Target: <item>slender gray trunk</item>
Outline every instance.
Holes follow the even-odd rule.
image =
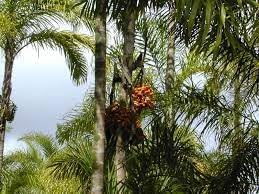
[[[169,18],[169,22],[167,34],[167,62],[165,78],[165,82],[166,92],[171,95],[173,95],[174,90],[175,91],[176,82],[176,78],[175,59],[175,38],[173,30],[173,18]],[[173,127],[173,126],[175,123],[175,112],[173,106],[174,105],[170,105],[167,110],[166,114],[166,118],[168,125],[169,128]],[[172,12],[172,9],[169,10]]]
[[[167,64],[166,69],[165,82],[166,90],[167,92],[171,92],[175,84],[176,75],[175,64],[175,38],[174,34],[172,30],[173,26],[173,22],[170,22],[169,26],[168,27],[168,39],[167,56]]]
[[[3,163],[4,144],[5,140],[6,122],[7,122],[6,117],[6,111],[9,111],[10,95],[11,97],[12,85],[11,83],[12,79],[12,75],[14,59],[14,49],[9,45],[14,44],[8,41],[7,41],[7,44],[5,50],[5,66],[3,83],[2,90],[1,103],[0,128],[0,171],[2,171]]]
[[[128,75],[124,76],[122,85],[128,84],[132,84],[133,56],[134,51],[135,31],[135,24],[137,17],[136,11],[133,9],[129,9],[126,13],[125,12],[126,16],[124,19],[124,25],[122,30],[123,32],[124,41],[123,48],[123,67],[121,67],[125,70],[124,72]],[[126,178],[125,159],[126,154],[125,151],[125,144],[120,134],[119,135],[117,139],[116,146],[115,163],[117,171],[116,170],[117,178],[117,184],[118,182],[117,189],[118,193],[122,193],[121,188],[122,187],[124,183]],[[131,97],[131,92],[126,89],[124,86],[121,90],[121,101],[125,104],[127,104],[127,95],[130,99]],[[131,103],[129,108],[133,109],[133,107]],[[124,78],[127,77],[128,79]]]
[[[92,180],[91,191],[92,194],[102,194],[104,190],[104,162],[105,140],[105,106],[106,84],[105,72],[106,66],[106,0],[97,0],[96,2],[95,35],[95,88],[96,110],[96,138],[97,142],[95,144],[94,142],[95,148],[96,168],[92,176]]]
[[[125,181],[126,177],[125,161],[125,155],[126,157],[125,148],[124,142],[121,135],[118,135],[116,145],[115,163],[116,169],[117,187],[117,193],[122,193],[122,189],[121,189]]]

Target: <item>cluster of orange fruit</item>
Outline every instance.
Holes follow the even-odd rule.
[[[132,93],[132,95],[134,106],[135,111],[139,112],[143,109],[148,108],[152,108],[154,105],[154,95],[153,91],[151,87],[147,85],[143,85],[145,86],[139,86],[135,87]]]
[[[113,134],[117,132],[114,130],[121,129],[131,129],[131,124],[134,116],[130,110],[128,108],[120,106],[120,104],[116,102],[109,106],[110,107],[106,108],[105,115],[105,120],[106,130],[108,130],[112,132]]]
[[[133,111],[128,108],[121,106],[119,103],[115,102],[113,104],[106,108],[105,113],[105,125],[107,132],[108,132],[113,135],[116,135],[118,131],[116,130],[121,130],[125,134],[132,134],[135,142],[139,142],[143,140],[144,140],[145,136],[141,127],[141,122],[137,117],[137,116],[141,111],[142,110],[146,108],[152,108],[154,105],[154,94],[152,89],[150,86],[144,85],[146,86],[138,86],[134,88],[132,95],[134,106],[134,111]],[[135,132],[132,131],[132,123],[135,123]]]

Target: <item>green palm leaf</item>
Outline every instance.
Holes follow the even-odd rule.
[[[85,183],[90,183],[90,179],[93,171],[93,165],[94,163],[92,150],[91,145],[87,140],[83,139],[82,139],[75,141],[71,141],[67,146],[62,153],[57,155],[53,157],[49,163],[48,167],[50,170],[52,175],[59,179],[70,178],[76,177],[80,179],[83,188],[88,188],[89,185],[85,185]]]
[[[24,39],[24,44],[22,48],[30,44],[36,47],[56,49],[62,52],[65,56],[71,73],[71,77],[79,84],[85,81],[87,71],[86,70],[86,62],[82,52],[79,48],[82,47],[93,49],[93,41],[91,37],[84,35],[78,35],[78,34],[66,31],[60,31],[54,30],[48,29],[50,30],[44,30],[40,32],[29,34],[28,38]]]

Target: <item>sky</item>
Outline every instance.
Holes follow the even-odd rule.
[[[16,140],[22,136],[22,135],[33,132],[40,132],[47,134],[55,135],[56,127],[57,124],[62,122],[64,115],[76,106],[81,104],[86,93],[93,84],[92,70],[89,67],[88,71],[88,79],[87,83],[79,86],[76,86],[70,78],[70,73],[66,64],[65,59],[59,52],[50,50],[42,50],[36,51],[31,46],[23,50],[18,56],[15,61],[13,75],[12,87],[13,89],[11,98],[17,106],[17,110],[14,121],[10,124],[12,129],[6,134],[5,153],[7,153],[23,145]],[[0,86],[2,87],[3,74],[4,68],[3,53],[1,53],[0,66]],[[92,60],[92,56],[88,55],[87,60],[89,64]]]

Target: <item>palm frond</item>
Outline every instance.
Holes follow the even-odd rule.
[[[2,179],[4,193],[60,193],[65,192],[69,193],[77,191],[80,186],[79,182],[76,178],[59,180],[50,175],[50,171],[46,168],[46,164],[50,157],[54,157],[57,153],[55,142],[53,140],[50,136],[45,136],[41,134],[31,134],[19,139],[25,142],[27,146],[25,150],[18,150],[6,156],[5,155],[3,172],[4,172]],[[43,154],[46,157],[42,157]]]
[[[198,149],[200,145],[194,135],[194,133],[187,128],[176,127],[176,126],[167,127],[167,123],[163,123],[159,116],[153,124],[152,124],[150,132],[147,132],[149,136],[143,145],[140,145],[135,148],[133,147],[130,149],[129,156],[127,160],[127,168],[129,175],[126,185],[135,192],[145,191],[145,193],[165,193],[174,191],[180,193],[191,192],[197,192],[203,189],[204,176],[200,171],[197,166],[199,155]]]
[[[84,0],[78,0],[75,5],[75,6],[79,6],[81,9],[81,16],[84,16],[89,18],[93,18],[93,17],[95,13],[95,1],[93,0],[86,1]]]
[[[67,60],[68,66],[71,73],[71,76],[76,83],[79,84],[85,81],[87,72],[86,65],[86,61],[82,51],[82,47],[83,48],[93,49],[93,42],[92,38],[86,35],[80,35],[72,32],[64,31],[60,31],[49,29],[35,33],[31,33],[25,40],[24,38],[24,43],[20,50],[28,45],[32,45],[37,48],[37,47],[55,49],[59,50],[60,52],[64,54]]]
[[[29,134],[24,136],[18,139],[21,141],[25,142],[27,145],[30,144],[34,147],[38,148],[39,152],[42,152],[43,157],[48,158],[54,154],[58,151],[58,146],[55,141],[51,136],[47,136],[39,133],[32,133],[34,134]]]
[[[207,0],[205,2],[201,1],[175,1],[175,12],[173,13],[176,21],[177,21],[173,29],[178,37],[194,50],[195,48],[197,52],[204,52],[209,57],[213,56],[215,67],[221,66],[226,68],[230,65],[235,65],[236,69],[234,80],[242,75],[243,79],[242,83],[247,81],[251,83],[249,89],[251,91],[255,89],[258,93],[258,69],[256,65],[259,59],[258,52],[258,22],[257,13],[259,5],[257,1],[229,1]]]
[[[79,137],[83,137],[87,138],[92,136],[94,132],[95,120],[95,111],[94,99],[90,97],[91,98],[86,98],[83,104],[83,105],[80,106],[76,108],[66,115],[64,119],[64,123],[60,124],[57,125],[57,130],[56,134],[59,144],[63,144]]]
[[[52,175],[59,179],[78,177],[81,181],[82,186],[84,187],[87,182],[89,183],[90,178],[93,171],[93,165],[94,163],[92,151],[90,142],[84,139],[76,140],[78,141],[73,141],[69,142],[69,143],[62,154],[57,155],[50,160],[48,167],[50,170]]]
[[[63,17],[63,19],[74,27],[77,28],[81,26],[85,26],[86,28],[92,32],[93,32],[94,22],[93,17],[92,19],[91,15],[92,14],[82,15],[82,6],[77,1],[71,0],[64,0],[60,1],[52,0],[41,0],[36,3],[40,8],[40,10],[45,10],[50,11],[61,14]]]
[[[243,146],[239,152],[232,155],[226,156],[223,161],[221,160],[218,161],[213,168],[222,165],[217,169],[220,169],[212,179],[209,187],[209,191],[213,193],[218,192],[222,192],[227,193],[236,192],[251,193],[255,188],[258,193],[259,178],[258,180],[259,174],[258,157],[259,159],[258,139],[254,138],[248,138]]]

